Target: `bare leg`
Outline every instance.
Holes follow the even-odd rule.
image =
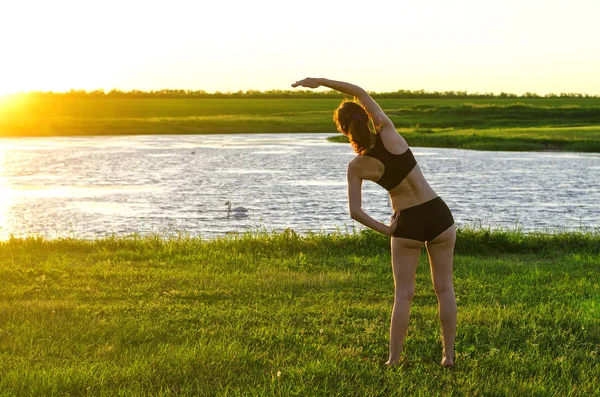
[[[393,366],[399,363],[404,341],[408,327],[411,301],[414,295],[415,287],[415,274],[418,261],[423,243],[418,241],[401,238],[391,238],[392,256],[392,264],[395,288],[394,303],[391,319],[390,330],[389,358],[385,365]]]
[[[443,351],[441,365],[448,367],[453,366],[454,362],[454,345],[456,332],[457,312],[456,300],[453,285],[452,275],[453,269],[453,256],[456,237],[456,231],[454,226],[452,226],[426,245],[429,256],[433,286],[438,299],[439,309],[439,315],[442,329]]]

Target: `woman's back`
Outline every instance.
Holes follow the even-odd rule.
[[[394,210],[397,211],[423,203],[436,197],[437,195],[429,185],[421,171],[417,163],[405,176],[400,183],[392,188],[388,189]],[[410,149],[404,138],[392,127],[385,126],[378,132],[380,143],[386,151],[393,155],[398,156],[407,154]],[[388,173],[401,172],[401,170],[387,170]],[[383,177],[386,172],[384,168],[379,178]]]

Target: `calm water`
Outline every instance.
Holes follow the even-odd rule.
[[[345,172],[347,163],[354,155],[349,145],[330,143],[324,134],[147,136],[0,139],[0,238],[37,234],[52,238],[61,236],[98,237],[108,234],[187,232],[209,238],[230,232],[293,229],[299,232],[348,230],[363,228],[350,219],[347,211]],[[414,148],[415,156],[430,183],[449,205],[459,225],[475,225],[548,231],[600,227],[600,155],[575,153],[484,152],[448,149]],[[376,219],[388,221],[391,211],[386,191],[368,181],[363,187],[363,208]],[[226,201],[249,208],[248,217],[241,219],[227,218]]]

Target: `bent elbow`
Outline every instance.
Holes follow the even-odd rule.
[[[350,213],[350,217],[354,220],[359,220],[360,214],[361,211],[351,210]]]

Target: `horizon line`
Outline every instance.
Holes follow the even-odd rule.
[[[195,93],[205,95],[244,95],[259,94],[290,93],[318,95],[336,93],[343,95],[347,95],[338,91],[331,89],[320,90],[316,89],[273,89],[261,90],[251,89],[232,91],[221,91],[217,90],[213,91],[208,91],[199,89],[168,88],[145,90],[136,89],[126,90],[115,88],[108,90],[101,88],[89,90],[72,88],[67,91],[38,90],[22,91],[18,91],[0,94],[0,98],[11,96],[32,95],[30,94],[54,95],[83,94],[87,95],[92,94],[109,96],[111,93],[126,94],[180,93],[191,94]],[[600,94],[585,94],[577,92],[550,92],[543,94],[527,91],[521,94],[502,91],[498,93],[494,92],[467,91],[455,90],[435,91],[399,89],[395,91],[366,91],[372,95],[391,95],[395,94],[418,95],[445,95],[468,96],[511,97],[537,97],[541,98],[550,97],[567,97],[600,98]]]

